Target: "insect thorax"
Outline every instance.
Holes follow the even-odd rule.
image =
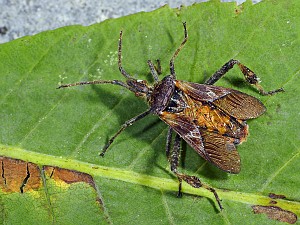
[[[175,89],[175,85],[173,77],[170,75],[165,77],[161,80],[161,81],[154,85],[154,88],[148,101],[151,108],[151,110],[154,114],[158,114],[164,110],[165,110],[169,103],[173,95]]]
[[[181,112],[188,107],[189,107],[188,103],[185,98],[183,91],[175,87],[175,89],[166,108],[165,107],[165,111],[172,113],[179,113]]]

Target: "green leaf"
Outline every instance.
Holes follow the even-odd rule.
[[[249,0],[242,5],[212,1],[178,9],[170,9],[168,5],[150,13],[140,13],[118,19],[109,20],[88,27],[71,26],[41,33],[31,37],[25,37],[0,46],[1,135],[0,155],[32,162],[40,166],[49,165],[82,172],[89,174],[95,179],[95,193],[84,184],[74,184],[73,195],[58,197],[47,189],[47,185],[36,195],[34,191],[29,193],[7,193],[0,191],[0,216],[5,224],[69,224],[80,224],[82,220],[93,224],[151,224],[276,224],[280,222],[268,219],[265,215],[253,213],[251,205],[271,205],[268,193],[284,194],[288,200],[275,199],[273,204],[300,216],[300,178],[299,173],[300,157],[299,84],[300,38],[300,1],[266,0],[253,6]],[[128,91],[113,85],[83,86],[57,90],[58,84],[98,79],[124,79],[119,72],[117,62],[117,53],[119,33],[123,29],[123,66],[132,76],[153,82],[146,61],[161,59],[164,76],[169,73],[169,60],[183,39],[182,21],[187,21],[189,40],[175,60],[177,79],[201,83],[231,58],[237,59],[256,72],[262,80],[261,85],[267,90],[284,87],[285,92],[272,96],[261,96],[244,82],[238,67],[231,70],[217,85],[237,89],[259,98],[267,106],[267,112],[257,119],[249,121],[250,135],[247,141],[238,147],[242,163],[241,173],[234,175],[223,172],[206,162],[187,146],[182,171],[191,175],[196,175],[204,182],[217,189],[225,210],[219,212],[212,194],[204,189],[195,189],[185,184],[182,191],[186,193],[181,200],[176,197],[177,181],[170,171],[164,150],[167,126],[155,116],[149,116],[126,129],[116,140],[103,158],[97,157],[100,150],[125,121],[146,110],[148,105]],[[88,202],[100,199],[101,205],[80,203],[78,199],[85,196]]]

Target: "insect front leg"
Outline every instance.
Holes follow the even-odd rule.
[[[162,74],[162,70],[161,63],[160,59],[157,59],[156,62],[157,62],[157,66],[155,68],[159,76],[160,75]]]
[[[182,181],[183,180],[193,187],[198,188],[202,187],[212,192],[218,204],[220,209],[222,210],[223,208],[221,204],[221,201],[215,189],[207,185],[202,183],[198,177],[194,176],[190,176],[185,174],[179,173],[177,169],[178,167],[179,162],[180,150],[181,137],[177,134],[176,133],[173,149],[170,155],[169,156],[169,161],[171,165],[171,171],[175,173],[179,181],[179,186],[178,197],[181,197],[182,195],[181,191]],[[168,145],[168,141],[169,137],[167,140],[167,147]],[[171,127],[169,130],[170,131]],[[168,148],[167,151],[168,153]]]
[[[129,126],[130,126],[135,122],[143,118],[149,114],[150,114],[151,110],[149,108],[149,110],[144,112],[133,118],[125,122],[112,138],[110,138],[108,142],[104,147],[101,152],[100,155],[101,156],[103,157],[109,147],[113,142],[117,136]]]
[[[244,75],[245,78],[248,83],[255,86],[262,95],[272,95],[278,92],[282,92],[284,91],[283,88],[275,89],[277,90],[265,91],[263,88],[259,83],[259,79],[255,73],[247,67],[239,62],[238,60],[231,59],[225,64],[208,79],[208,80],[204,83],[208,85],[212,85],[216,82],[223,76],[231,69],[232,69],[235,64],[237,64]]]
[[[155,67],[151,60],[148,60],[147,63],[150,69],[152,75],[156,83],[157,82],[159,81],[158,74],[162,73],[161,72],[160,60],[157,60],[158,64],[158,68]]]

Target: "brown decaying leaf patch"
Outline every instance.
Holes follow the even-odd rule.
[[[45,175],[56,181],[62,181],[68,184],[70,184],[78,182],[82,182],[86,183],[90,185],[95,189],[95,185],[93,179],[91,175],[73,170],[63,169],[58,167],[48,166],[44,166],[43,169],[45,173]]]
[[[43,186],[41,171],[38,165],[28,162],[21,160],[5,157],[0,156],[0,188],[3,192],[8,193],[17,192],[22,193],[33,190],[37,191],[37,190]],[[95,189],[95,185],[92,177],[88,174],[72,170],[64,169],[58,167],[48,166],[44,166],[43,171],[50,179],[54,179],[56,181],[62,181],[69,184],[80,182],[86,183],[90,185]]]
[[[38,190],[42,185],[42,181],[39,167],[35,164],[16,159],[9,158],[5,157],[0,157],[0,187],[3,192],[9,193],[14,192],[18,192],[22,193],[33,190]]]
[[[292,224],[296,223],[297,219],[297,215],[290,211],[284,210],[282,208],[274,206],[266,206],[254,205],[256,206],[252,206],[252,208],[255,214],[260,214],[262,213],[267,215],[269,219],[277,220],[281,222],[286,222]]]
[[[273,199],[285,199],[286,197],[287,196],[273,193],[269,193],[269,195],[268,196]]]

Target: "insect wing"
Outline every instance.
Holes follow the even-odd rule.
[[[233,91],[229,94],[214,101],[213,104],[235,118],[245,120],[258,117],[259,116],[265,112],[266,110],[265,106],[257,99],[251,96],[241,92],[234,90],[230,90]]]
[[[175,82],[175,86],[194,99],[201,101],[212,102],[224,96],[228,95],[231,91],[231,89],[224,88],[216,86],[210,85],[206,85],[195,83],[183,81],[176,80]]]
[[[204,148],[212,163],[221,169],[228,172],[233,173],[239,173],[240,171],[240,158],[239,154],[236,149],[233,138],[227,137],[215,133],[204,131],[206,130],[201,130],[200,133],[201,133],[204,145]]]
[[[204,158],[207,159],[206,153],[204,149],[202,138],[200,132],[198,128],[195,124],[191,123],[189,119],[188,118],[184,116],[180,116],[172,113],[167,112],[163,112],[160,114],[160,118],[171,127],[177,133],[192,147]]]
[[[207,85],[200,84],[176,80],[176,87],[182,90],[186,94],[192,98],[201,101],[205,101],[210,102],[234,118],[244,120],[258,117],[266,111],[265,106],[256,98],[241,92],[235,90],[217,86]]]
[[[200,130],[198,126],[188,119],[190,118],[184,116],[166,112],[162,112],[160,116],[161,119],[174,129],[174,131],[180,135],[199,155],[205,159],[218,167],[223,170],[232,173],[239,173],[240,169],[240,157],[235,147],[233,138],[225,137],[214,133],[208,132],[204,130]]]

